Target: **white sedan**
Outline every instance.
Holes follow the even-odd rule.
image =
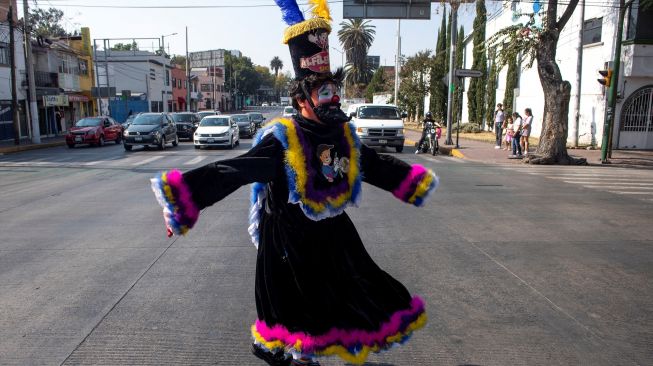
[[[239,130],[238,126],[231,116],[221,115],[211,115],[203,118],[194,133],[193,139],[195,148],[199,149],[203,146],[228,146],[232,148],[239,143]]]

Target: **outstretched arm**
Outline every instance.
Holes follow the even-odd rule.
[[[361,162],[364,181],[387,191],[392,192],[394,196],[403,201],[417,206],[421,206],[427,198],[437,187],[439,183],[438,177],[430,170],[418,164],[410,165],[389,155],[379,154],[374,150],[365,145],[361,145]]]
[[[182,174],[177,170],[163,172],[151,180],[153,190],[159,203],[163,208],[164,217],[168,232],[168,236],[184,234],[193,227],[198,218],[200,210],[217,202],[244,185],[255,182],[260,182],[264,183],[272,181],[278,173],[283,158],[281,144],[270,134],[248,152],[236,158],[214,162]]]

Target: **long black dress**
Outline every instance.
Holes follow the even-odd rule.
[[[258,319],[251,328],[255,343],[271,351],[282,349],[287,352],[311,357],[337,355],[350,362],[363,363],[370,352],[377,352],[404,341],[426,321],[423,301],[418,297],[412,297],[404,286],[378,267],[367,253],[353,224],[343,209],[358,203],[362,181],[392,192],[397,198],[419,206],[438,183],[434,174],[418,165],[411,166],[390,156],[380,154],[360,143],[351,124],[334,127],[325,126],[299,117],[289,120],[275,120],[257,135],[256,145],[247,153],[239,157],[210,164],[183,174],[177,171],[165,172],[153,181],[153,187],[163,207],[168,227],[176,233],[183,234],[195,223],[199,209],[212,205],[245,184],[254,183],[250,211],[250,235],[258,247],[255,290]]]

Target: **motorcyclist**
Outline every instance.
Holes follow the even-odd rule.
[[[415,154],[419,154],[421,152],[422,146],[426,138],[429,129],[433,126],[438,127],[442,127],[433,119],[432,114],[429,110],[425,116],[424,120],[423,121],[423,128],[421,137],[417,145],[417,150],[416,148]]]

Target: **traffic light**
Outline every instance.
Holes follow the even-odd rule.
[[[610,87],[612,74],[613,73],[612,69],[608,69],[604,70],[599,70],[599,74],[603,77],[601,79],[597,79],[599,83],[606,87]]]

